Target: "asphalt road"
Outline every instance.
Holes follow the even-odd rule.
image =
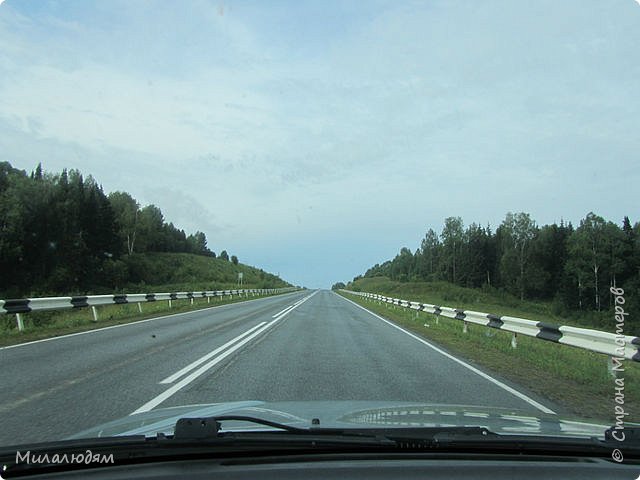
[[[320,400],[380,400],[496,406],[528,410],[535,414],[554,405],[453,358],[330,291],[304,291],[144,321],[77,335],[0,349],[0,445],[55,440],[138,411],[171,406],[243,400],[283,401]]]

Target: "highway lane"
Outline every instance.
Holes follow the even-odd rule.
[[[299,307],[257,341],[253,343],[219,369],[210,371],[164,402],[161,406],[174,406],[186,404],[243,400],[284,401],[329,400],[381,400],[491,406],[523,409],[542,414],[536,402],[543,407],[559,408],[545,400],[524,394],[531,402],[517,396],[491,380],[454,360],[428,347],[424,343],[332,292],[322,291]]]
[[[23,345],[0,349],[0,425],[0,445],[57,439],[101,423],[130,414],[134,409],[165,388],[157,382],[176,371],[178,366],[183,366],[261,323],[272,319],[272,315],[306,296],[310,292],[296,292],[288,294],[221,306],[74,335]]]
[[[382,400],[495,406],[529,410],[534,414],[547,407],[557,408],[545,400],[504,384],[444,354],[332,292],[326,291],[308,291],[182,315],[179,322],[175,317],[60,340],[0,351],[2,385],[10,387],[0,392],[0,444],[60,438],[133,412],[171,406],[243,400],[286,401],[313,400]]]

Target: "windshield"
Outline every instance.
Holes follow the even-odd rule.
[[[5,1],[0,1],[0,379],[0,446],[162,432],[171,436],[179,419],[241,415],[298,427],[368,428],[481,427],[500,434],[604,439],[609,427],[621,447],[640,417],[640,214],[637,195],[640,110],[640,4],[636,1],[310,1]],[[222,430],[270,430],[269,424],[234,421],[222,423]]]

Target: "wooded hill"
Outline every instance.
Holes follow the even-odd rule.
[[[115,192],[105,195],[101,186],[90,176],[85,177],[77,170],[63,170],[60,174],[45,173],[40,165],[30,174],[14,168],[7,162],[0,162],[0,279],[0,298],[14,298],[30,296],[111,293],[142,288],[148,285],[177,285],[211,289],[233,285],[239,272],[244,272],[244,283],[247,288],[269,288],[289,285],[277,277],[260,270],[240,264],[238,258],[223,250],[217,255],[208,247],[206,235],[200,231],[189,235],[166,220],[160,209],[153,205],[143,207],[127,192]]]
[[[402,282],[419,281],[446,281],[458,286],[502,290],[523,299],[552,301],[557,311],[564,313],[580,311],[605,311],[613,308],[613,298],[609,287],[616,286],[625,290],[625,311],[637,314],[640,304],[640,222],[633,225],[627,216],[621,219],[620,225],[589,212],[576,228],[570,223],[564,223],[538,226],[528,213],[508,213],[503,221],[495,230],[473,223],[465,228],[461,217],[448,217],[439,235],[432,228],[427,231],[418,249],[413,252],[408,248],[402,248],[394,259],[375,265],[365,273],[364,277],[385,277]]]

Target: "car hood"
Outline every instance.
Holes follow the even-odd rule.
[[[335,401],[286,402],[240,401],[233,402],[182,406],[158,409],[125,417],[76,434],[71,439],[134,435],[156,436],[157,432],[172,436],[177,419],[188,417],[212,417],[225,415],[250,416],[303,428],[311,427],[313,419],[319,419],[319,427],[334,428],[383,428],[481,426],[500,434],[521,434],[603,438],[607,425],[600,423],[560,417],[553,415],[538,415],[528,411],[483,406],[428,404],[403,402]],[[234,421],[223,423],[223,431],[268,430],[272,428],[245,422]]]

